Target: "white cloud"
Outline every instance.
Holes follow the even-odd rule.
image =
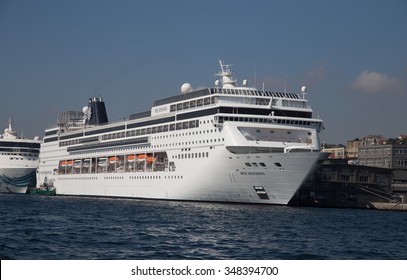
[[[385,74],[374,72],[364,71],[359,75],[353,83],[353,87],[360,90],[370,94],[381,93],[398,93],[403,92],[403,88],[401,84],[397,78],[389,76]]]

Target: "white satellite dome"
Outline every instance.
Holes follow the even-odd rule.
[[[84,106],[82,110],[83,114],[87,114],[89,109],[89,107],[88,106]]]
[[[192,91],[192,85],[189,83],[184,83],[181,87],[181,92],[184,93],[184,94],[189,92]]]

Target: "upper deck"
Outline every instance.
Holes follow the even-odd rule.
[[[184,84],[181,88],[182,94],[160,99],[155,101],[149,111],[131,114],[128,120],[102,123],[95,125],[90,125],[87,121],[95,111],[89,109],[94,102],[103,102],[100,98],[96,100],[90,99],[90,105],[84,107],[84,112],[70,112],[67,124],[58,123],[58,127],[46,130],[44,142],[86,137],[80,141],[96,141],[99,134],[109,135],[121,130],[125,136],[128,130],[133,130],[141,135],[146,135],[149,130],[163,131],[172,127],[189,127],[186,123],[191,121],[195,123],[198,118],[216,114],[215,119],[222,119],[239,116],[243,117],[241,121],[250,120],[265,123],[303,124],[320,123],[320,120],[312,118],[312,111],[305,97],[305,86],[301,90],[302,94],[282,92],[259,90],[247,86],[247,81],[239,88],[236,83],[228,66],[221,63],[222,70],[218,75],[222,77],[222,82],[216,81],[214,88],[208,88],[193,90],[191,84]],[[83,123],[78,117],[78,113],[83,116]],[[145,134],[143,127],[147,127]]]
[[[295,93],[288,93],[267,91],[263,91],[247,88],[207,88],[155,101],[151,110],[151,116],[166,114],[172,112],[189,110],[204,106],[211,104],[217,104],[221,106],[243,107],[275,109],[308,112],[312,112],[307,100],[303,98],[302,100],[299,95]],[[135,114],[130,116],[130,120],[135,119],[137,115]]]

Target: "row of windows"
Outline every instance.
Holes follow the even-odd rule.
[[[34,154],[30,154],[14,153],[1,153],[1,155],[6,155],[11,156],[9,155],[14,156],[19,156],[38,157],[38,155]]]
[[[130,179],[136,180],[151,179],[156,179],[160,180],[161,178],[161,176],[130,176]],[[164,176],[164,179],[183,179],[183,176],[181,175],[173,175],[169,176]]]
[[[31,161],[31,160],[35,161],[38,159],[34,158],[24,158],[20,157],[22,158],[19,158],[15,157],[17,158],[11,157],[10,156],[10,160],[27,160]]]
[[[217,130],[206,130],[208,131],[202,130],[204,131],[190,132],[189,133],[176,134],[162,135],[154,137],[151,138],[156,140],[160,139],[163,139],[175,137],[183,137],[189,135],[195,135],[208,133],[212,133]],[[220,139],[219,140],[220,142]]]
[[[246,162],[245,165],[248,167],[253,167],[251,166],[256,167],[262,166],[260,167],[266,167],[266,164],[262,162],[258,163],[253,162],[253,163]],[[280,166],[278,167],[281,167],[281,163]],[[278,166],[277,164],[276,166]]]
[[[96,177],[63,177],[63,178],[61,177],[57,179],[60,180],[66,180],[64,181],[68,180],[72,181],[76,180],[74,181],[79,180],[98,180],[98,178]]]
[[[180,111],[183,110],[191,108],[200,107],[216,103],[215,97],[206,97],[197,100],[193,100],[182,102],[176,104],[172,104],[170,107],[170,112]]]
[[[303,101],[297,101],[284,100],[282,101],[282,105],[283,107],[300,108],[309,108],[309,106]]]
[[[124,131],[107,134],[101,136],[102,141],[111,140],[128,137],[132,137],[137,136],[146,135],[179,130],[190,129],[199,127],[199,122],[200,121],[196,120],[181,122],[153,127],[132,130],[125,132]],[[69,146],[92,141],[83,141],[83,137],[82,139],[78,139],[63,141],[60,142],[60,146]],[[98,141],[99,137],[92,137],[91,140],[94,141]]]
[[[220,142],[224,141],[224,138],[219,138],[217,139],[211,139],[195,141],[183,142],[174,143],[170,143],[154,145],[150,146],[153,148],[159,148],[172,147],[189,145],[200,144],[221,143]]]
[[[259,118],[238,117],[226,116],[215,117],[215,121],[218,121],[218,123],[222,123],[226,121],[241,122],[263,123],[274,124],[282,124],[301,125],[308,126],[312,125],[321,124],[318,122],[314,122],[298,120],[282,119]]]
[[[104,177],[105,180],[123,180],[124,178],[124,176],[111,176],[107,177]]]
[[[373,177],[368,175],[361,175],[357,177],[357,182],[366,183],[373,181]],[[343,174],[342,173],[339,177],[339,181],[344,181],[348,182],[353,181],[352,179],[354,176]],[[337,176],[327,175],[329,174],[324,174],[323,176],[323,180],[326,181],[336,181]]]
[[[407,148],[395,148],[394,150],[394,154],[407,154]]]
[[[209,156],[209,152],[197,152],[193,153],[189,153],[174,155],[173,158],[176,159],[186,159],[203,158],[208,158]]]
[[[208,129],[206,130],[194,131],[179,133],[163,135],[156,136],[152,136],[152,139],[156,139],[155,140],[159,139],[163,139],[175,137],[180,137],[196,135],[201,134],[219,132],[219,130],[217,129]],[[206,122],[206,121],[201,121],[201,124],[205,124]],[[209,121],[207,121],[207,123],[209,123]]]
[[[207,97],[196,100],[191,100],[170,105],[170,112],[185,110],[192,108],[198,107],[205,106],[218,103],[218,97]],[[233,103],[237,103],[255,105],[263,105],[261,106],[269,105],[270,101],[270,98],[252,98],[248,97],[246,98],[241,98],[240,100],[232,99]],[[299,107],[303,108],[307,106],[293,106],[295,107]],[[226,100],[222,99],[222,100],[227,101],[227,98]]]
[[[161,178],[161,176],[130,176],[129,179],[134,180],[142,180],[146,179],[149,180],[156,179],[160,180]],[[59,180],[98,180],[98,178],[96,177],[68,177],[64,178],[59,178]],[[103,178],[103,179],[108,180],[122,180],[125,178],[122,176],[108,176]],[[164,176],[164,179],[183,179],[183,176],[181,175],[175,175],[167,176],[168,175]]]
[[[17,142],[10,142],[6,141],[3,139],[0,145],[0,148],[6,147],[19,148],[30,148],[39,149],[40,147],[40,143],[35,143]]]
[[[372,159],[360,159],[359,157],[359,163],[360,165],[375,166],[386,166],[386,167],[390,166],[390,161],[387,159],[380,158]]]
[[[360,148],[359,151],[359,156],[379,155],[390,156],[392,152],[392,151],[391,147],[382,147],[384,148],[378,147],[374,147],[376,148]],[[407,153],[407,148],[394,148],[393,153],[393,155],[406,155]]]
[[[368,155],[391,155],[391,149],[390,147],[382,148],[378,147],[376,148],[360,148],[359,151],[359,156]]]
[[[154,127],[144,128],[135,130],[127,131],[126,133],[126,137],[137,136],[142,135],[159,133],[178,130],[188,129],[195,128],[199,127],[199,121],[197,120],[191,120],[193,121],[188,121],[169,124],[170,125],[165,125]],[[114,135],[107,134],[109,135],[103,135],[102,140],[107,140],[114,139],[116,138],[109,138],[112,137],[124,137],[124,132],[123,132],[119,135]]]
[[[407,166],[407,160],[396,160],[395,163],[396,166],[404,166],[402,167]]]

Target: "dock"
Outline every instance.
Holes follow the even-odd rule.
[[[371,204],[374,208],[375,209],[379,210],[398,211],[407,211],[407,204],[405,203],[387,202],[372,202]]]

